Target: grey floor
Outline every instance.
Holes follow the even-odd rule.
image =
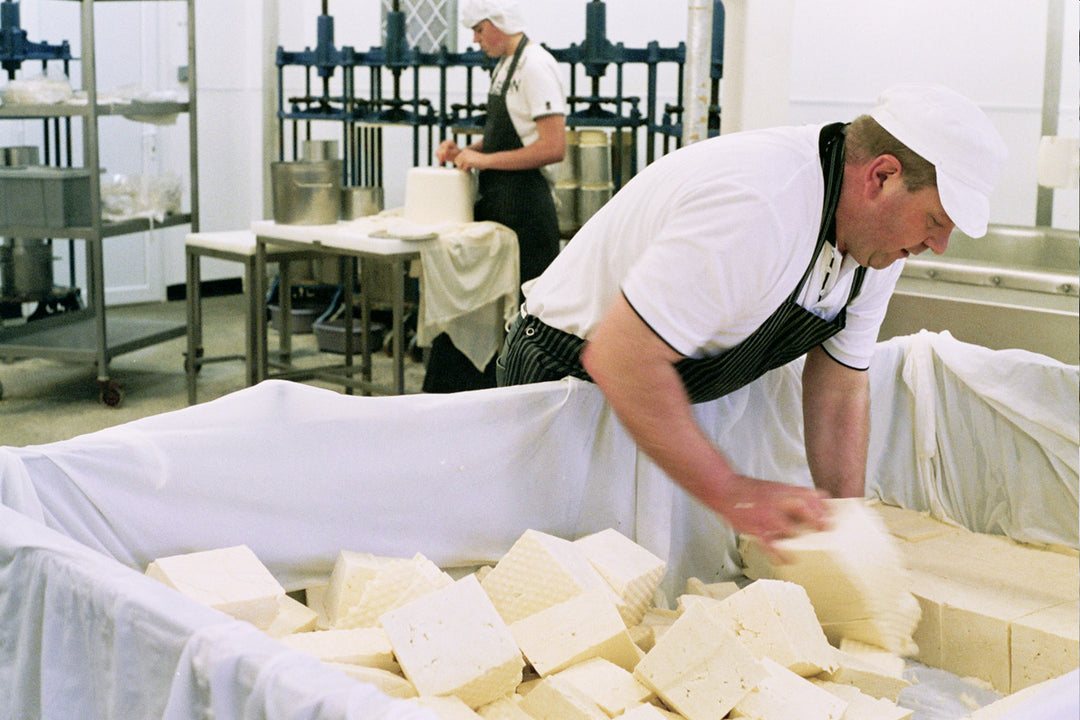
[[[20,447],[58,441],[155,414],[181,409],[188,405],[184,358],[187,338],[181,337],[115,357],[109,366],[109,377],[120,384],[123,398],[118,407],[107,406],[101,401],[95,366],[40,358],[0,360],[0,446]],[[206,356],[243,352],[244,324],[244,298],[239,294],[204,299],[204,346]],[[245,387],[245,368],[242,360],[207,364],[198,374],[198,402],[204,402]],[[107,317],[126,316],[173,319],[183,323],[186,311],[182,301],[111,308]],[[313,334],[294,335],[294,355],[298,364],[329,362],[342,356],[321,353]],[[406,358],[406,392],[419,392],[423,379],[423,364]],[[375,381],[390,382],[392,360],[380,351],[373,356]],[[276,333],[271,331],[270,343],[276,342]],[[340,391],[342,386],[322,385]]]

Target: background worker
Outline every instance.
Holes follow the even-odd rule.
[[[499,361],[499,384],[544,381],[569,375],[595,381],[636,443],[674,480],[740,532],[756,535],[767,544],[796,533],[801,526],[822,527],[827,510],[820,496],[863,496],[869,431],[868,363],[904,258],[928,250],[943,254],[954,224],[973,238],[986,234],[991,190],[1005,164],[1006,146],[983,112],[967,99],[941,86],[899,85],[885,91],[871,113],[847,124],[772,129],[727,135],[690,145],[657,160],[632,179],[583,227],[547,271],[526,287],[522,316],[511,329]],[[803,355],[803,409],[807,461],[817,490],[739,475],[696,423],[690,404],[718,398]]]
[[[541,168],[562,161],[566,148],[565,130],[566,96],[554,58],[541,46],[528,40],[517,0],[463,0],[458,9],[462,24],[473,30],[474,40],[487,56],[500,59],[493,71],[487,103],[487,116],[482,139],[462,149],[452,140],[443,141],[435,151],[439,163],[451,162],[463,171],[478,170],[478,198],[474,212],[475,221],[493,220],[509,227],[517,234],[521,283],[539,275],[559,253],[558,221],[550,181]],[[444,333],[434,338],[423,386],[424,392],[449,392],[495,386],[494,359],[483,373],[477,370]]]

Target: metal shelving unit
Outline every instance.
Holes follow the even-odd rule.
[[[90,226],[54,227],[0,226],[0,237],[55,239],[62,238],[86,243],[86,306],[8,327],[0,326],[0,358],[37,357],[96,364],[102,402],[114,406],[122,401],[122,390],[109,376],[108,367],[113,357],[186,334],[186,324],[146,319],[108,319],[105,306],[103,244],[107,238],[178,225],[190,224],[192,232],[198,232],[198,201],[195,34],[194,0],[57,0],[81,4],[81,88],[86,94],[86,104],[0,106],[0,121],[8,119],[53,121],[59,130],[60,122],[82,121],[82,167],[90,170],[89,187]],[[98,104],[94,15],[95,5],[100,2],[184,2],[187,10],[188,102],[146,102]],[[139,122],[138,117],[184,113],[189,120],[190,211],[166,216],[162,222],[142,218],[109,223],[102,220],[99,144],[99,117],[120,116]],[[60,164],[58,146],[54,164]],[[70,127],[67,138],[70,147]]]

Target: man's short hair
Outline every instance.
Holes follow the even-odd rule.
[[[925,188],[937,186],[936,170],[932,164],[910,149],[898,140],[869,115],[861,115],[849,124],[846,131],[845,151],[849,162],[862,163],[885,154],[894,156],[901,163],[904,186],[911,193]]]

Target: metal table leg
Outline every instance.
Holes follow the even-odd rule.
[[[253,365],[251,372],[252,379],[256,383],[260,382],[267,377],[268,369],[268,351],[267,347],[268,321],[266,312],[256,312],[254,328],[255,332],[255,354],[250,356],[248,362]],[[267,267],[266,252],[267,242],[262,236],[256,236],[255,271],[252,286],[253,302],[261,302],[266,296],[266,277]]]
[[[404,358],[407,351],[405,344],[404,311],[405,277],[406,263],[399,258],[395,258],[392,262],[392,275],[393,295],[392,306],[393,358],[393,375],[395,391],[399,395],[404,394]]]
[[[200,255],[188,248],[186,252],[187,304],[186,318],[187,322],[187,352],[185,360],[185,367],[189,405],[195,404],[197,400],[196,386],[197,374],[200,368],[199,359],[202,353],[202,329]]]

